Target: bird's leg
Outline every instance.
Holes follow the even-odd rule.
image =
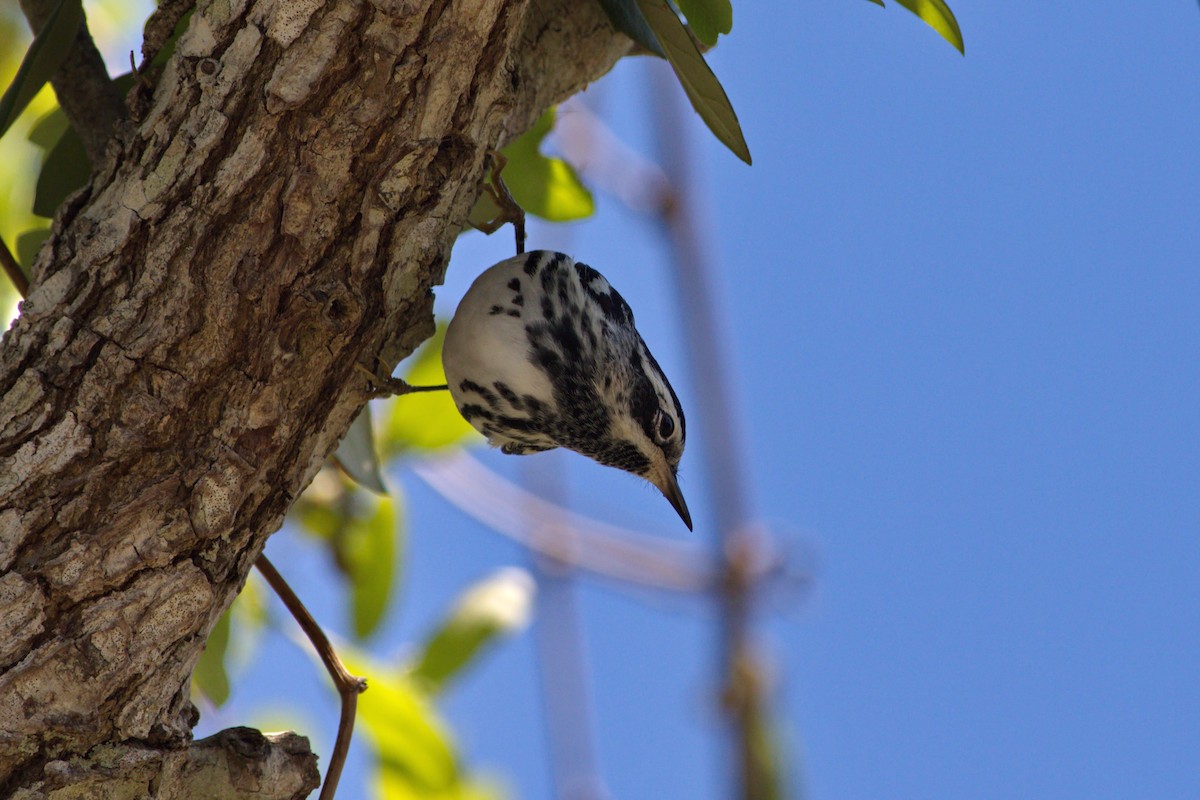
[[[503,181],[501,174],[507,163],[506,156],[495,150],[488,152],[486,169],[490,170],[490,178],[483,183],[483,189],[498,208],[500,213],[493,219],[480,223],[471,223],[475,228],[489,235],[507,223],[513,223],[517,255],[524,253],[526,236],[525,227],[525,211],[514,199]]]
[[[414,386],[409,384],[402,379],[391,376],[379,376],[360,364],[354,366],[370,378],[368,396],[372,398],[382,398],[420,392],[448,390],[448,385]]]
[[[331,678],[341,698],[341,711],[335,745],[329,761],[319,800],[333,800],[347,754],[355,720],[358,695],[367,689],[367,679],[351,674],[345,667],[318,623],[314,619],[294,592],[264,554],[260,554],[255,565],[282,601],[314,647]]]

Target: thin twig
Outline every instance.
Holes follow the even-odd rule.
[[[333,800],[348,752],[355,720],[358,695],[367,688],[366,680],[350,673],[343,664],[326,635],[282,576],[263,553],[254,564],[285,605],[312,644],[334,683],[341,698],[341,710],[337,735],[334,748],[329,761],[319,800]]]
[[[5,272],[15,288],[22,298],[27,297],[29,289],[28,279],[5,242],[0,238],[0,262],[3,266]]]

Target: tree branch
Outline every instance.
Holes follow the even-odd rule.
[[[441,281],[453,243],[476,199],[486,154],[518,136],[546,109],[602,75],[628,48],[596,4],[564,0],[480,0],[467,6],[429,0],[392,7],[387,3],[202,0],[155,87],[144,119],[118,129],[120,161],[95,174],[91,191],[60,211],[20,316],[0,342],[0,574],[0,621],[20,613],[18,636],[0,648],[0,797],[26,790],[49,766],[109,743],[182,746],[194,721],[186,690],[192,668],[213,625],[232,600],[264,544],[368,399],[355,365],[392,367],[432,332],[432,287]]]
[[[319,783],[316,757],[311,751],[307,738],[292,733],[262,734],[250,728],[232,728],[198,741],[183,749],[151,747],[137,744],[116,744],[98,747],[85,756],[48,763],[44,775],[11,796],[12,800],[32,800],[47,797],[85,797],[95,800],[125,800],[132,797],[153,797],[162,800],[185,800],[189,798],[220,798],[224,800],[293,800],[307,796]]]

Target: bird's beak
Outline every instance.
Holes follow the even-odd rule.
[[[654,482],[655,484],[675,509],[690,531],[693,530],[692,520],[685,500],[677,482],[674,472],[668,468],[662,471],[660,480]]]

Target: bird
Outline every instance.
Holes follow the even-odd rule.
[[[523,455],[562,447],[650,481],[669,501],[690,531],[693,522],[676,478],[686,439],[686,420],[677,395],[639,333],[628,303],[599,272],[561,252],[541,250],[522,253],[493,265],[476,278],[458,306],[444,337],[442,360],[449,390],[460,414],[492,444],[508,454]]]

